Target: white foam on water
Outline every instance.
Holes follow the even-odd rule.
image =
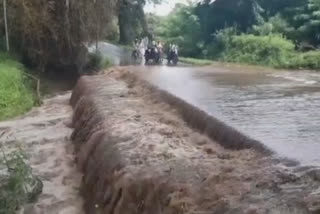
[[[313,80],[313,78],[318,77],[320,81],[320,75],[317,76],[313,75],[308,75],[308,73],[303,74],[299,73],[295,73],[289,72],[291,73],[287,73],[271,74],[267,76],[277,77],[275,78],[281,78],[289,80],[296,82],[304,83],[305,84],[310,85],[320,83],[316,80]]]

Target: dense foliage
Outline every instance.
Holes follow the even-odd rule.
[[[177,4],[175,9],[171,15],[167,18],[161,22],[160,28],[156,32],[158,36],[164,40],[166,44],[173,43],[177,43],[181,47],[183,47],[182,52],[183,55],[194,57],[201,51],[203,47],[203,43],[200,37],[200,26],[198,17],[194,13],[193,7],[188,7],[182,4]]]
[[[30,65],[38,66],[42,71],[49,67],[66,68],[69,70],[73,69],[81,72],[87,60],[87,51],[85,46],[104,37],[108,30],[104,26],[111,21],[111,17],[114,12],[117,5],[118,0],[96,0],[90,1],[68,0],[9,0],[7,5],[10,41],[15,51],[24,56],[24,62]],[[0,16],[0,26],[3,30],[3,16]]]
[[[317,49],[320,47],[320,0],[293,0],[289,1],[271,0],[218,0],[214,1],[204,0],[199,3],[186,5],[177,5],[174,11],[167,17],[163,18],[159,26],[155,31],[159,34],[161,39],[167,42],[174,42],[179,45],[181,54],[188,57],[196,57],[227,61],[266,65],[275,67],[320,69]]]

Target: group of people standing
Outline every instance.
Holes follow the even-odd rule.
[[[162,55],[164,51],[164,46],[162,42],[160,41],[155,41],[149,42],[149,38],[147,37],[144,38],[140,40],[138,39],[135,40],[133,45],[135,51],[139,51],[139,54],[141,54],[141,56],[144,56],[146,50],[149,49],[153,49],[153,48],[160,52]],[[174,44],[169,44],[169,48],[168,52],[173,51],[177,54],[178,54],[178,45]]]

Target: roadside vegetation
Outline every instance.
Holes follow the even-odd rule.
[[[0,120],[7,119],[21,114],[31,109],[35,101],[31,87],[31,83],[29,78],[24,75],[24,66],[5,53],[0,53],[0,115]]]
[[[166,17],[161,17],[150,14],[148,16],[148,23],[159,23],[153,30],[158,39],[170,43],[177,43],[179,46],[179,53],[184,57],[200,58],[218,61],[250,64],[268,66],[278,68],[301,69],[309,69],[320,70],[320,0],[297,0],[280,2],[275,0],[250,0],[245,1],[239,0],[217,0],[215,1],[203,1],[200,3],[190,3],[189,5],[177,4],[173,12]]]
[[[17,151],[6,154],[3,150],[0,159],[0,167],[1,171],[0,178],[0,214],[16,214],[19,209],[25,204],[34,202],[42,191],[43,185],[41,181],[37,176],[33,175],[32,170],[26,162],[26,154],[20,149],[15,150]]]

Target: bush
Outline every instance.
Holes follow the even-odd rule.
[[[16,212],[23,204],[33,202],[37,199],[37,197],[42,191],[43,185],[40,179],[32,174],[32,170],[26,162],[26,156],[23,151],[20,149],[15,152],[13,152],[7,155],[2,151],[3,156],[0,160],[1,169],[6,168],[6,173],[0,175],[0,214],[15,214]]]
[[[96,52],[92,53],[89,53],[89,58],[88,62],[86,66],[86,70],[98,70],[100,68],[100,64],[102,60],[102,56],[100,52]]]
[[[111,67],[113,65],[111,60],[109,58],[102,56],[102,55],[99,51],[97,52],[89,53],[89,58],[88,62],[86,66],[86,70],[87,72],[98,71],[102,69],[105,69]]]
[[[23,65],[12,59],[8,54],[0,53],[0,121],[23,113],[29,110],[34,104],[34,98],[31,90],[29,86],[28,80],[23,74],[24,69]]]
[[[230,29],[225,29],[218,32],[215,37],[215,44],[211,45],[211,51],[209,52],[212,58],[223,61],[259,65],[264,65],[279,68],[302,69],[320,69],[320,51],[298,52],[295,49],[293,42],[285,38],[280,34],[258,35],[247,34],[235,35],[235,32]]]
[[[106,69],[112,66],[113,66],[113,65],[112,61],[108,58],[105,57],[101,60],[100,65],[101,70],[102,69]]]
[[[290,41],[281,36],[282,35],[273,34],[266,36],[257,36],[250,34],[244,34],[237,36],[232,36],[232,39],[226,40],[227,44],[224,44],[224,49],[221,53],[219,57],[222,60],[232,62],[246,63],[250,64],[261,65],[266,65],[276,67],[287,67],[290,63],[290,59],[294,51],[295,45]]]
[[[287,67],[287,68],[296,69],[312,69],[319,70],[320,68],[320,51],[308,51],[310,52],[301,53],[297,53],[291,58],[290,63]]]

